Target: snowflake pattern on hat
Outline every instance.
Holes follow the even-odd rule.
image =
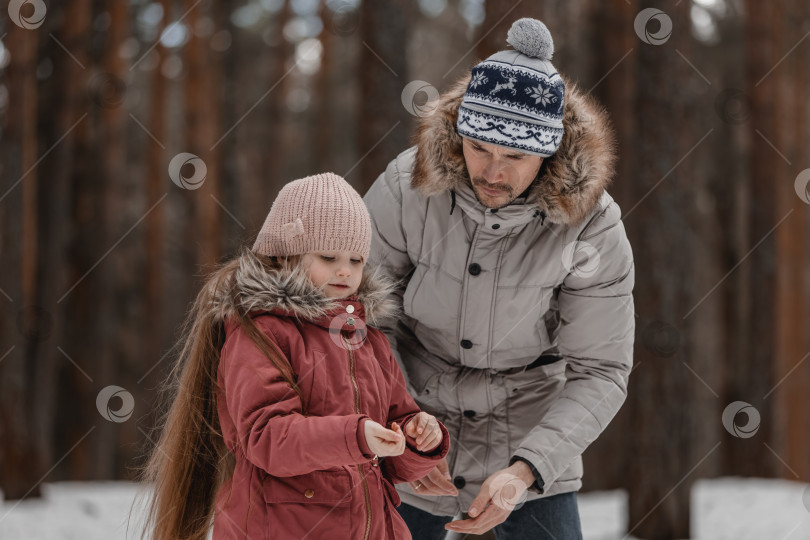
[[[493,110],[493,115],[503,111],[506,115],[517,113],[526,116],[526,121],[561,126],[564,101],[564,84],[558,73],[554,72],[548,75],[528,72],[511,66],[494,63],[482,63],[474,68],[471,80],[464,98],[464,103],[486,107]]]
[[[487,77],[481,72],[477,72],[472,76],[470,83],[470,87],[474,89],[478,87],[479,85],[487,83],[488,81]]]
[[[558,97],[552,93],[551,89],[540,82],[536,88],[526,88],[525,90],[529,97],[535,99],[535,104],[541,103],[544,107],[550,104],[556,103],[560,103],[561,101]]]

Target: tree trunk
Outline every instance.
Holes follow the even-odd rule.
[[[218,261],[220,254],[220,234],[222,208],[216,203],[222,199],[219,191],[220,155],[219,146],[214,146],[220,131],[218,102],[215,84],[220,78],[220,54],[212,55],[205,41],[192,32],[190,41],[185,45],[186,61],[188,72],[185,84],[185,138],[187,151],[198,156],[205,162],[208,173],[201,188],[183,194],[194,198],[195,219],[189,223],[192,229],[190,236],[197,238],[195,243],[198,247],[197,265],[209,266]],[[186,0],[186,10],[190,10],[190,27],[197,27],[211,8],[210,2],[206,2],[195,7],[197,0]]]
[[[782,209],[795,209],[795,217],[778,229],[778,240],[781,251],[779,301],[781,307],[778,322],[777,343],[783,343],[782,354],[774,378],[783,382],[772,395],[778,400],[777,438],[774,442],[774,449],[785,462],[786,467],[781,469],[782,476],[789,479],[807,481],[810,477],[810,454],[806,451],[810,446],[810,409],[807,405],[807,384],[810,379],[810,333],[806,332],[810,318],[810,252],[808,245],[810,218],[810,181],[804,184],[807,201],[801,199],[795,190],[790,190],[790,181],[802,170],[807,170],[807,142],[810,138],[810,109],[808,105],[806,89],[810,87],[810,53],[805,34],[809,29],[806,24],[796,24],[810,20],[810,4],[799,0],[790,0],[783,14],[784,25],[789,31],[783,33],[786,53],[801,39],[806,39],[784,62],[782,77],[788,81],[785,87],[788,91],[782,114],[786,129],[782,137],[788,157],[795,166],[785,170],[786,180],[782,186]]]
[[[138,381],[140,385],[145,379],[151,387],[160,380],[161,371],[159,367],[152,368],[158,364],[171,337],[166,328],[169,323],[166,316],[167,300],[166,296],[167,286],[163,269],[165,259],[166,209],[158,206],[145,220],[145,286],[144,310],[145,316],[144,327],[147,337],[143,352],[142,373]],[[166,79],[159,69],[154,69],[151,75],[149,89],[150,100],[148,105],[149,131],[154,138],[145,133],[138,135],[143,141],[147,158],[146,175],[146,206],[151,209],[175,185],[168,181],[165,145],[167,141],[167,88]],[[160,67],[166,56],[166,51],[162,44],[158,43],[154,50]],[[169,12],[169,0],[162,0],[164,14]],[[158,32],[162,33],[165,27],[165,16]]]
[[[53,39],[47,42],[52,57],[58,55],[63,61],[54,63],[54,74],[41,88],[49,93],[47,101],[54,109],[47,115],[56,120],[51,124],[42,124],[42,133],[47,141],[45,145],[54,149],[39,165],[43,177],[49,178],[47,191],[40,195],[41,240],[43,263],[39,265],[38,287],[42,302],[53,322],[52,337],[44,342],[43,359],[50,356],[49,377],[57,381],[52,390],[42,392],[53,397],[48,402],[51,419],[47,424],[52,451],[51,464],[64,455],[64,467],[50,476],[49,481],[66,478],[82,478],[87,472],[91,445],[88,441],[75,446],[91,429],[87,418],[98,418],[94,402],[85,396],[95,396],[90,357],[85,354],[86,340],[76,336],[72,323],[76,310],[75,296],[63,296],[78,278],[73,273],[72,247],[76,237],[74,186],[77,176],[84,175],[90,158],[86,145],[91,119],[88,113],[90,80],[89,55],[91,8],[89,0],[81,0],[65,6],[60,18],[53,10],[48,13],[54,20],[71,21],[55,31],[55,36],[74,57],[68,57]],[[75,403],[77,407],[61,407],[65,403]]]
[[[348,180],[363,194],[385,169],[390,160],[407,147],[409,134],[404,125],[408,119],[408,112],[400,105],[403,90],[409,81],[407,58],[407,46],[409,35],[409,16],[412,6],[404,0],[393,0],[389,2],[362,2],[360,9],[360,27],[363,46],[360,52],[359,70],[360,96],[358,125],[360,126],[358,146],[359,163],[347,173]]]
[[[733,382],[734,398],[751,403],[759,412],[762,420],[755,438],[730,440],[729,455],[737,474],[752,476],[782,476],[799,480],[798,467],[807,473],[808,460],[806,451],[808,415],[806,404],[806,383],[798,375],[809,370],[799,365],[808,350],[806,327],[808,306],[796,299],[806,297],[807,283],[799,254],[807,249],[804,225],[808,208],[797,196],[793,185],[807,145],[797,145],[806,121],[806,89],[797,75],[807,71],[807,54],[802,46],[787,54],[805,35],[806,29],[791,22],[807,20],[808,8],[801,2],[785,0],[778,3],[746,2],[747,81],[752,87],[752,126],[749,159],[751,195],[749,249],[754,248],[746,264],[751,268],[751,280],[747,289],[750,296],[750,310],[742,333],[746,346]],[[800,373],[789,373],[798,365]]]
[[[39,495],[38,480],[46,470],[48,453],[37,425],[38,367],[32,360],[32,352],[38,335],[36,313],[32,309],[36,301],[35,280],[37,259],[36,202],[38,178],[35,163],[38,154],[36,130],[37,122],[37,86],[36,77],[38,32],[22,28],[9,22],[5,43],[12,57],[4,72],[9,102],[3,134],[0,203],[0,249],[3,261],[1,301],[7,316],[0,318],[0,426],[0,477],[5,498],[12,499]]]
[[[254,200],[263,201],[268,200],[265,189],[268,179],[274,177],[270,165],[275,164],[275,152],[270,135],[275,135],[277,124],[266,119],[263,123],[269,126],[267,139],[263,138],[250,145],[240,143],[239,128],[225,135],[244,113],[239,97],[243,83],[240,79],[240,41],[230,17],[231,5],[215,1],[212,7],[215,35],[231,35],[231,44],[227,50],[218,52],[221,57],[221,76],[216,94],[216,105],[220,118],[220,131],[209,147],[216,145],[216,150],[224,156],[218,173],[221,177],[219,187],[221,203],[232,212],[237,209],[236,215],[242,226],[227,216],[221,227],[225,242],[225,251],[231,251],[247,237],[244,227],[250,228],[257,220],[254,216],[254,205],[248,204],[249,198],[245,197],[244,178],[252,178],[250,193]],[[246,167],[244,163],[252,158],[256,151],[257,144],[265,147],[258,169],[259,176],[257,180],[250,176],[250,171],[256,169],[251,165]],[[271,108],[279,95],[276,88],[269,97]],[[283,40],[280,29],[273,22],[274,35]],[[267,54],[268,61],[277,62],[274,54]],[[260,63],[266,58],[262,54]],[[247,153],[241,150],[247,147]]]
[[[127,195],[129,184],[127,161],[127,125],[130,120],[122,103],[102,99],[99,109],[98,141],[103,151],[99,153],[100,170],[96,180],[97,228],[99,242],[94,245],[93,264],[85,270],[87,274],[85,281],[93,292],[92,315],[95,319],[97,333],[87,341],[86,357],[95,359],[93,375],[97,382],[98,388],[95,393],[83,397],[87,402],[95,403],[97,391],[109,385],[121,386],[130,391],[127,375],[137,353],[127,341],[132,332],[138,333],[137,321],[132,318],[137,293],[133,293],[140,275],[132,246],[137,237],[127,233],[147,209],[130,203]],[[90,478],[97,479],[116,477],[122,468],[117,464],[121,454],[110,450],[127,446],[139,437],[133,422],[98,421],[96,415],[82,420],[98,426],[92,437],[92,470]],[[110,17],[101,63],[101,76],[114,85],[128,78],[128,65],[119,53],[122,44],[128,35],[129,22],[129,3],[113,2],[106,7]],[[119,402],[117,397],[110,405],[114,411]]]
[[[634,32],[615,32],[615,28],[631,28],[638,9],[622,0],[613,0],[609,2],[595,2],[592,6],[597,45],[593,49],[592,53],[585,52],[581,54],[594,56],[594,71],[581,81],[583,90],[591,90],[592,95],[601,101],[608,110],[614,123],[618,144],[617,172],[613,184],[607,189],[623,211],[629,210],[636,201],[630,193],[637,176],[636,136],[639,136],[631,119],[636,115],[637,91],[635,85],[627,83],[636,79],[636,54],[640,43]],[[629,406],[625,405],[616,415],[609,426],[583,455],[584,465],[583,490],[601,490],[625,488],[631,458],[626,451],[627,437],[634,432],[633,415]],[[558,64],[556,59],[563,55],[555,54],[555,64],[562,73],[570,76],[567,67],[578,65],[578,58],[569,56],[566,65]],[[630,376],[628,392],[634,392],[635,376]],[[565,49],[565,43],[559,43],[559,48]]]
[[[700,412],[691,407],[705,390],[685,365],[701,354],[701,344],[697,343],[695,329],[698,314],[683,319],[705,291],[683,277],[693,275],[692,257],[696,242],[692,179],[698,172],[691,152],[701,152],[700,144],[705,140],[697,104],[691,98],[706,84],[676,52],[676,48],[687,58],[691,57],[689,26],[689,4],[668,7],[666,14],[672,21],[674,32],[666,43],[657,46],[638,41],[637,85],[642,98],[636,105],[637,153],[635,157],[638,173],[631,194],[636,203],[623,209],[623,217],[634,252],[636,263],[636,286],[634,292],[638,317],[634,372],[631,376],[626,412],[632,414],[634,430],[625,438],[631,463],[627,476],[629,496],[629,535],[652,540],[690,537],[689,493],[694,479],[704,474],[705,461],[715,459],[719,441],[697,439]],[[649,30],[656,34],[659,25],[651,21]],[[672,93],[672,81],[678,81],[679,91]],[[651,7],[643,1],[638,9]]]

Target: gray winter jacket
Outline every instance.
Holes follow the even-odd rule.
[[[599,436],[624,402],[632,358],[635,322],[633,304],[634,264],[618,206],[605,190],[614,172],[615,142],[606,112],[568,81],[566,88],[563,141],[556,155],[546,159],[534,184],[511,204],[494,213],[479,203],[472,191],[455,125],[457,110],[468,82],[465,78],[442,96],[435,114],[425,118],[416,133],[416,145],[393,160],[364,197],[374,223],[371,260],[382,264],[403,283],[397,294],[403,313],[394,326],[384,328],[408,381],[409,391],[421,408],[437,416],[451,432],[450,471],[459,490],[459,497],[418,496],[407,484],[396,486],[404,502],[438,515],[453,515],[467,509],[488,476],[520,457],[531,464],[541,477],[528,493],[528,500],[581,488],[582,452]]]

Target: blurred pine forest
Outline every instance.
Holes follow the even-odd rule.
[[[555,40],[554,66],[608,107],[620,139],[619,170],[610,193],[619,201],[636,260],[637,340],[627,403],[608,429],[585,453],[585,490],[626,488],[630,498],[629,532],[641,538],[683,538],[689,535],[689,488],[697,478],[740,475],[810,480],[810,248],[810,151],[810,4],[804,0],[541,0],[235,0],[9,1],[0,15],[0,485],[6,499],[37,497],[41,481],[131,479],[146,450],[157,410],[157,388],[172,364],[181,320],[207,271],[253,239],[280,188],[288,181],[323,170],[342,174],[363,194],[395,155],[406,148],[419,117],[430,113],[431,100],[487,55],[504,48],[507,29],[516,18],[530,15],[546,22]],[[127,411],[129,394],[135,406],[130,418],[104,418],[105,411]]]

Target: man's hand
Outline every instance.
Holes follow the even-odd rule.
[[[437,464],[425,477],[413,482],[408,483],[416,493],[421,495],[444,496],[457,496],[458,492],[451,480],[449,473],[449,468],[446,459],[442,458]]]
[[[443,435],[437,419],[433,416],[425,412],[419,412],[410,419],[404,426],[404,433],[408,437],[407,441],[421,452],[429,452],[435,449],[442,441]]]
[[[506,520],[516,505],[524,501],[527,489],[536,480],[527,464],[521,461],[517,461],[510,467],[497,471],[485,480],[479,493],[472,503],[468,512],[470,519],[453,521],[445,525],[446,529],[459,532],[480,535]]]

